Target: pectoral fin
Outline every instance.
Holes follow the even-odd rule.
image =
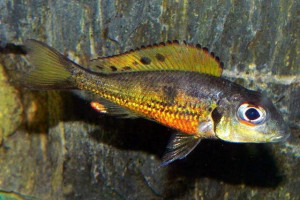
[[[167,147],[167,150],[162,159],[163,160],[162,165],[167,165],[175,160],[184,158],[198,145],[201,140],[201,138],[194,135],[190,135],[183,133],[176,133],[172,139],[171,140]]]

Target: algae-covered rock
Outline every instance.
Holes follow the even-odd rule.
[[[11,86],[9,82],[3,67],[0,63],[0,118],[0,144],[3,144],[5,139],[9,136],[16,132],[15,131],[20,125],[22,121],[22,116],[21,118],[22,111],[22,107],[20,97],[18,91],[12,86]]]
[[[249,1],[245,0],[237,1],[160,0],[112,1],[96,0],[87,1],[77,0],[48,1],[44,0],[32,1],[0,0],[0,135],[3,139],[0,151],[0,190],[13,191],[43,199],[214,199],[300,199],[300,106],[299,26],[297,21],[299,1],[290,0],[284,1]],[[18,82],[30,68],[23,51],[19,49],[25,40],[30,38],[43,41],[80,64],[87,64],[90,58],[113,55],[145,45],[173,40],[185,41],[194,44],[200,44],[212,51],[224,62],[224,76],[249,88],[265,92],[273,101],[289,125],[291,136],[285,143],[273,144],[235,144],[218,141],[204,140],[186,159],[177,161],[166,167],[160,165],[161,158],[172,131],[155,123],[141,119],[122,119],[101,115],[91,109],[88,102],[67,91],[32,91],[22,88]]]
[[[37,198],[25,195],[10,191],[6,191],[0,190],[0,199],[3,200],[40,200]]]

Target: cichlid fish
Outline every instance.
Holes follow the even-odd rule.
[[[289,135],[288,129],[284,122],[282,117],[268,98],[257,91],[252,91],[230,81],[220,77],[222,73],[222,67],[217,59],[205,49],[195,46],[173,42],[145,47],[141,49],[115,56],[101,58],[91,61],[93,67],[101,68],[103,72],[97,73],[82,67],[62,55],[52,48],[41,42],[34,40],[27,40],[25,46],[31,63],[35,68],[26,76],[24,81],[26,86],[33,89],[77,89],[90,91],[98,96],[91,102],[91,106],[100,112],[129,118],[142,117],[155,121],[178,131],[168,145],[167,151],[163,157],[164,166],[177,159],[182,159],[192,151],[203,138],[213,138],[231,142],[250,143],[276,142],[285,140]]]

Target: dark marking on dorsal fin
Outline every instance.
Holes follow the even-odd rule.
[[[108,73],[112,73],[124,71],[153,71],[157,70],[162,71],[170,70],[185,71],[189,71],[208,74],[216,76],[220,76],[222,72],[223,66],[218,57],[215,57],[214,53],[209,52],[207,48],[202,48],[201,45],[195,45],[187,44],[184,40],[181,44],[176,40],[149,45],[141,47],[119,55],[111,56],[103,58],[98,58],[91,61],[90,66],[91,69],[96,71],[99,66],[105,68],[101,71]],[[124,70],[125,66],[130,66],[130,69]]]

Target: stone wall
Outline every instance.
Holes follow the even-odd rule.
[[[300,175],[300,149],[299,145],[300,127],[300,101],[299,18],[297,22],[299,1],[243,0],[239,1],[163,0],[93,0],[89,1],[75,0],[48,1],[44,0],[30,1],[0,0],[0,90],[0,189],[19,192],[44,199],[299,199]],[[19,87],[18,81],[30,67],[26,58],[17,51],[4,51],[8,43],[20,45],[30,37],[47,43],[81,64],[86,64],[88,59],[99,56],[114,55],[144,45],[171,40],[186,41],[193,44],[200,44],[212,51],[224,62],[224,76],[249,88],[266,92],[283,115],[289,125],[292,135],[286,143],[272,144],[236,144],[208,140],[204,141],[185,159],[164,167],[160,166],[160,160],[172,131],[153,122],[141,119],[132,120],[115,118],[101,115],[92,110],[87,102],[67,91],[32,91]]]

